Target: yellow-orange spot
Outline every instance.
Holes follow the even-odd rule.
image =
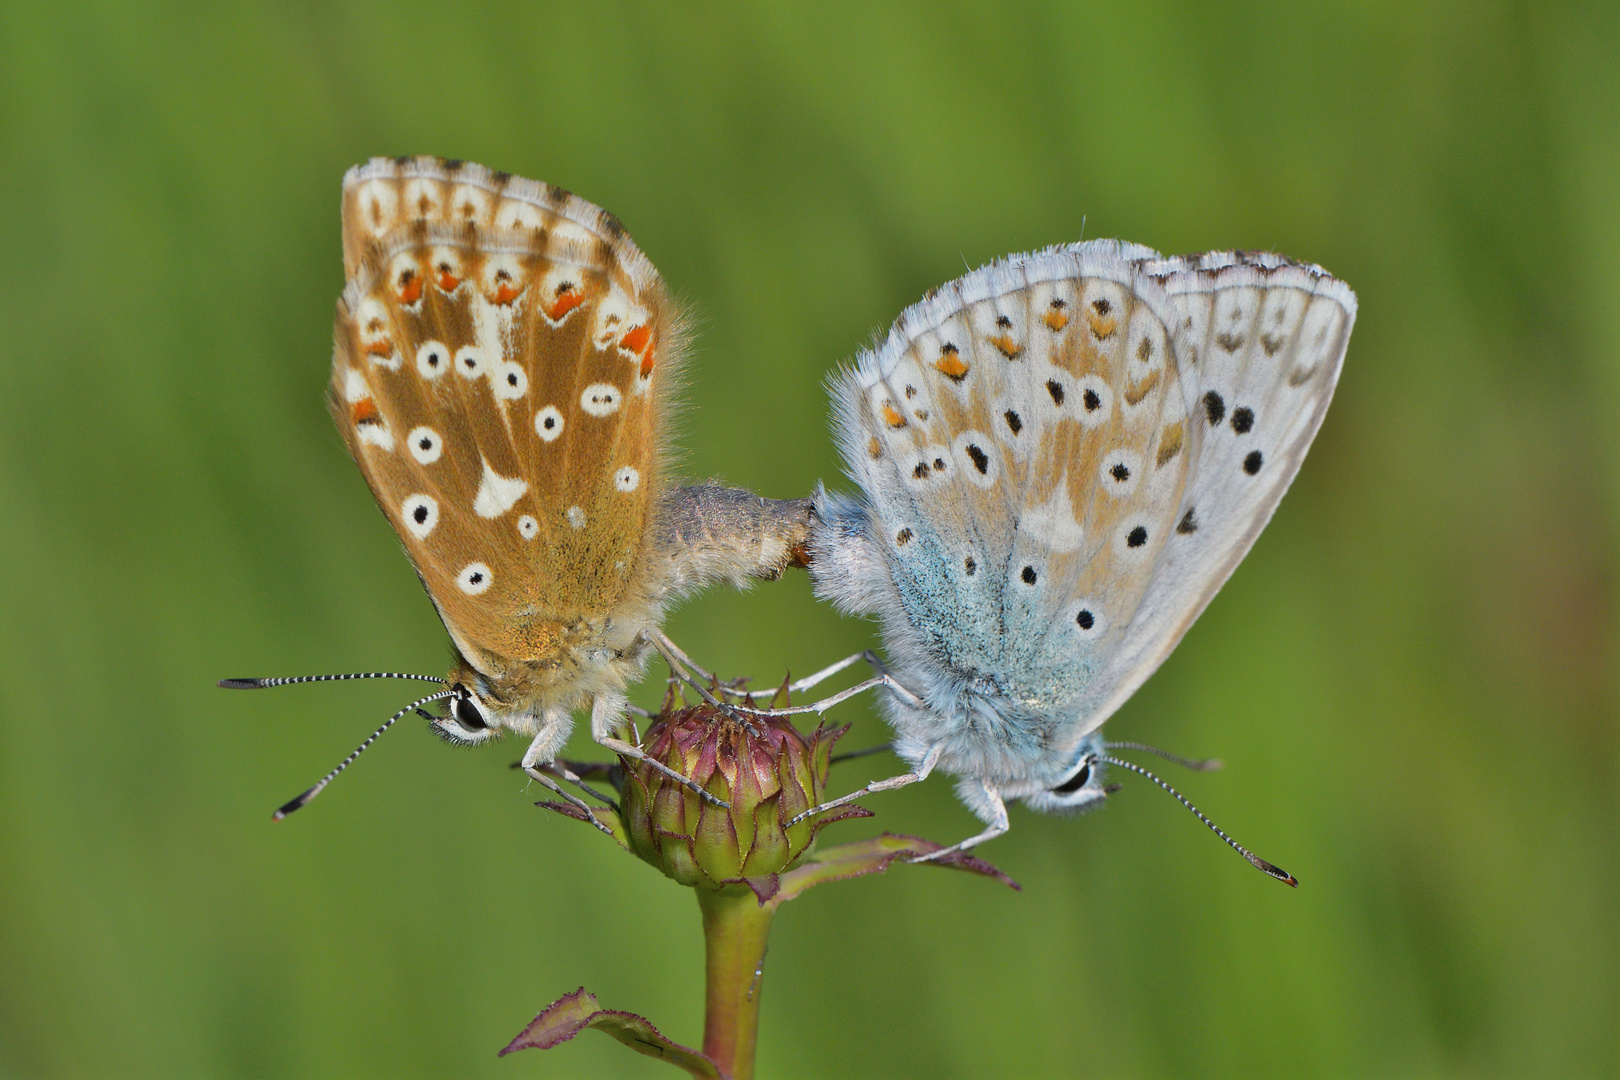
[[[877,438],[874,436],[870,438],[867,450],[870,458],[876,459],[881,456],[881,444]]]
[[[444,292],[452,292],[459,287],[461,279],[453,275],[447,266],[440,266],[437,285]]]
[[[393,347],[391,340],[386,337],[365,342],[364,350],[367,355],[375,355],[386,356],[392,353]]]
[[[400,303],[407,306],[416,303],[422,296],[422,282],[420,276],[412,271],[406,271],[401,277],[399,286],[398,297]]]
[[[654,354],[650,347],[642,356],[639,368],[639,377],[643,380],[650,378],[655,365]]]
[[[954,382],[960,382],[969,373],[969,365],[960,358],[958,351],[954,346],[947,345],[942,351],[940,358],[933,363],[935,368]]]
[[[1170,461],[1181,451],[1183,444],[1183,426],[1182,422],[1177,423],[1165,429],[1156,458],[1157,465],[1161,467]]]
[[[1125,391],[1125,399],[1128,404],[1133,406],[1137,404],[1158,385],[1160,374],[1156,368],[1141,382],[1133,386],[1127,387]]]
[[[568,290],[559,294],[550,306],[544,307],[544,312],[547,318],[553,322],[559,321],[571,311],[582,304],[584,300],[583,294],[576,290]]]
[[[881,413],[886,423],[893,428],[899,428],[905,426],[906,421],[890,403],[886,402],[881,406]]]
[[[1069,320],[1067,314],[1060,310],[1052,309],[1047,312],[1043,318],[1044,323],[1054,332],[1061,332],[1067,325]]]
[[[380,413],[375,403],[371,398],[367,397],[353,403],[351,407],[351,420],[356,425],[372,423],[381,424],[381,418]]]
[[[497,286],[493,302],[502,305],[512,303],[523,291],[506,282],[502,282]]]
[[[1023,348],[1009,333],[1004,333],[999,336],[987,339],[995,347],[1009,360],[1013,360],[1022,354]]]
[[[1117,326],[1117,320],[1110,316],[1091,314],[1088,318],[1089,327],[1093,336],[1100,340],[1106,339],[1115,333]]]

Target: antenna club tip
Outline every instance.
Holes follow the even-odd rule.
[[[1298,887],[1299,881],[1292,875],[1271,863],[1257,857],[1251,857],[1251,862],[1264,873],[1294,888]]]

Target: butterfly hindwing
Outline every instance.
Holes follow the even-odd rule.
[[[652,502],[658,490],[660,396],[679,344],[679,326],[658,277],[610,215],[554,187],[430,159],[381,160],[352,171],[345,181],[345,264],[351,277],[339,307],[331,401],[339,427],[457,642],[517,660],[551,655],[571,624],[604,616],[637,596]]]

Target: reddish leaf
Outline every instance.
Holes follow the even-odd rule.
[[[722,1074],[712,1061],[701,1053],[668,1040],[646,1019],[633,1013],[600,1009],[596,998],[582,987],[548,1006],[507,1046],[499,1052],[501,1056],[522,1049],[549,1049],[569,1040],[587,1028],[602,1030],[639,1053],[664,1060],[696,1077],[723,1080]]]

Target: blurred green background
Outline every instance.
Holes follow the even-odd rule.
[[[1176,779],[1225,828],[1302,879],[1297,893],[1257,875],[1156,789],[1131,780],[1103,813],[1067,821],[1024,813],[985,853],[1026,886],[1020,895],[968,876],[911,868],[810,894],[778,919],[766,979],[760,1069],[764,1077],[1613,1076],[1620,1072],[1616,570],[1620,491],[1620,9],[1613,5],[1444,4],[706,5],[233,4],[11,3],[0,6],[0,417],[0,1073],[9,1076],[675,1076],[599,1036],[502,1060],[494,1054],[541,1006],[581,984],[689,1043],[701,1038],[701,940],[692,898],[583,828],[539,811],[508,767],[519,745],[455,753],[406,722],[307,812],[273,827],[269,811],[319,776],[406,697],[399,683],[220,693],[221,675],[445,669],[447,639],[322,407],[339,270],[338,185],[343,169],[374,154],[438,153],[550,181],[614,210],[701,320],[684,424],[685,469],[785,498],[838,479],[821,380],[924,290],[1000,254],[1084,237],[1119,236],[1172,252],[1254,246],[1322,263],[1357,288],[1362,308],[1336,403],[1294,489],[1234,580],[1109,732],[1227,761],[1225,773]],[[869,627],[817,605],[797,571],[779,584],[689,602],[668,627],[699,658],[768,681],[810,670],[871,640]],[[877,820],[840,827],[960,837],[977,826],[939,780],[869,801]],[[847,706],[851,748],[886,737],[868,703]],[[849,766],[843,784],[893,771],[880,756]]]

